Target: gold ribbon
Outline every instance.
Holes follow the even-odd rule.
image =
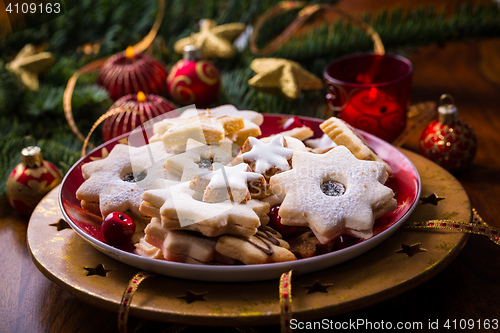
[[[405,223],[402,227],[406,229],[440,229],[453,230],[471,234],[475,234],[482,235],[487,237],[496,244],[500,246],[500,229],[492,227],[485,223],[482,218],[474,208],[472,210],[474,223],[449,220],[431,220],[420,222],[415,222]]]
[[[63,108],[66,119],[71,129],[80,141],[84,142],[85,138],[79,130],[74,120],[71,104],[72,95],[77,81],[80,76],[100,69],[108,58],[104,58],[95,61],[88,64],[79,70],[69,79],[63,95]],[[134,54],[139,54],[146,50],[154,40],[159,30],[164,16],[165,8],[165,0],[158,0],[158,9],[156,17],[152,27],[148,34],[139,42],[133,46]]]
[[[378,33],[367,23],[345,12],[334,5],[324,4],[307,5],[307,2],[301,1],[282,1],[262,15],[257,21],[249,41],[249,46],[252,53],[261,56],[267,56],[275,52],[277,49],[288,41],[296,30],[303,26],[306,21],[316,13],[321,10],[325,10],[335,12],[363,31],[370,36],[374,44],[374,52],[379,55],[385,55],[385,48]],[[289,26],[278,36],[274,39],[263,49],[259,49],[256,44],[258,33],[266,21],[281,14],[297,8],[303,8]]]
[[[126,333],[127,329],[128,315],[132,299],[140,284],[143,281],[147,278],[154,275],[150,273],[142,271],[134,275],[134,277],[130,280],[126,290],[123,294],[118,314],[118,328],[120,333]]]
[[[280,278],[279,286],[280,308],[280,317],[281,333],[291,333],[290,322],[292,318],[292,310],[291,306],[292,298],[291,289],[291,285],[292,269],[290,271],[282,274]]]
[[[141,113],[137,110],[119,107],[108,110],[106,113],[99,117],[97,121],[93,125],[86,138],[84,138],[81,153],[81,157],[84,157],[86,154],[86,149],[89,142],[91,136],[97,127],[106,119],[116,114],[129,112],[136,116],[139,115],[141,119],[141,127],[145,126],[143,125],[147,120],[143,113]]]

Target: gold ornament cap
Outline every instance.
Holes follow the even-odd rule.
[[[40,167],[43,163],[43,158],[41,150],[38,146],[30,146],[22,149],[22,163],[28,168],[35,168]]]
[[[193,45],[185,45],[183,49],[183,59],[189,61],[198,61],[202,59],[201,52],[201,51],[197,46]]]
[[[454,103],[454,99],[451,95],[447,94],[442,94],[439,101],[438,114],[438,119],[440,123],[447,125],[452,125],[458,121],[458,111]]]

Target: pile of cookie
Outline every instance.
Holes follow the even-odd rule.
[[[350,235],[360,239],[371,238],[375,219],[396,208],[393,190],[384,185],[391,171],[389,166],[377,155],[353,129],[340,119],[333,117],[319,125],[324,134],[321,138],[313,139],[314,132],[307,125],[266,137],[261,137],[262,115],[254,111],[242,111],[231,105],[225,105],[211,109],[187,109],[180,116],[156,121],[148,144],[138,147],[118,143],[106,157],[82,165],[82,174],[85,180],[75,193],[83,208],[105,216],[111,212],[119,211],[130,215],[136,220],[135,253],[145,257],[194,264],[260,264],[295,260],[320,254],[341,235]],[[270,209],[279,207],[278,214],[282,228],[290,228],[294,233],[280,233],[270,219]]]

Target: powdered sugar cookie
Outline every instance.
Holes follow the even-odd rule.
[[[181,181],[191,181],[199,173],[209,170],[213,163],[228,164],[233,159],[232,152],[233,143],[230,141],[225,141],[215,144],[207,145],[192,139],[187,139],[186,151],[182,153],[174,155],[167,159],[164,165],[167,170],[180,177]]]
[[[371,237],[375,216],[374,211],[387,204],[393,207],[395,202],[394,193],[390,188],[383,185],[388,175],[385,164],[380,162],[359,160],[344,146],[338,146],[323,154],[317,154],[299,151],[295,152],[292,159],[292,169],[278,174],[272,177],[270,183],[272,191],[283,199],[279,212],[282,225],[294,225],[309,226],[320,242],[324,244],[343,233],[349,234],[364,239]]]
[[[197,175],[190,183],[190,188],[198,192],[203,192],[202,201],[214,203],[229,200],[236,203],[246,203],[251,197],[252,193],[259,194],[265,190],[267,183],[261,174],[253,172],[247,164],[243,163],[232,166],[225,166],[217,163],[213,165],[213,170]]]
[[[233,233],[247,236],[255,234],[260,225],[268,222],[269,204],[258,200],[252,199],[244,204],[235,203],[228,200],[220,203],[209,203],[198,200],[194,197],[196,192],[189,188],[189,183],[185,182],[165,188],[145,191],[142,197],[148,205],[143,203],[141,206],[144,212],[151,212],[160,217],[164,227],[174,229],[187,228],[198,231],[209,237],[218,236],[227,233]]]
[[[154,187],[156,179],[176,179],[163,168],[163,164],[168,155],[161,141],[140,147],[134,147],[121,144],[117,144],[106,158],[87,163],[82,166],[82,174],[85,180],[76,192],[77,199],[81,200],[84,207],[91,208],[99,207],[102,217],[112,212],[118,211],[123,212],[130,212],[137,217],[143,216],[139,210],[141,202],[141,194],[146,190]]]

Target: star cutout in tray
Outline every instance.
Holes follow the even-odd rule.
[[[328,288],[334,285],[330,283],[322,283],[317,280],[311,285],[307,286],[302,286],[307,289],[307,294],[309,294],[317,292],[328,293],[327,287]]]
[[[431,194],[425,197],[421,197],[420,200],[421,201],[420,203],[421,205],[426,204],[431,204],[437,206],[438,202],[445,199],[446,198],[441,198],[439,197],[434,193]]]
[[[209,292],[204,292],[198,293],[188,290],[187,290],[185,295],[176,298],[183,299],[189,304],[190,304],[196,301],[205,301],[207,300],[203,297]]]
[[[59,219],[59,221],[55,223],[50,224],[48,225],[53,226],[57,228],[57,231],[60,231],[66,229],[71,229],[70,225],[63,219]]]
[[[104,277],[106,277],[108,272],[112,271],[112,269],[106,269],[103,264],[100,264],[95,267],[96,268],[88,267],[83,268],[88,271],[87,276],[98,275]]]
[[[401,247],[403,247],[399,250],[395,252],[398,253],[404,253],[408,255],[408,257],[412,257],[414,255],[420,252],[426,252],[428,251],[420,246],[423,244],[419,243],[418,243],[411,245],[401,244]]]

